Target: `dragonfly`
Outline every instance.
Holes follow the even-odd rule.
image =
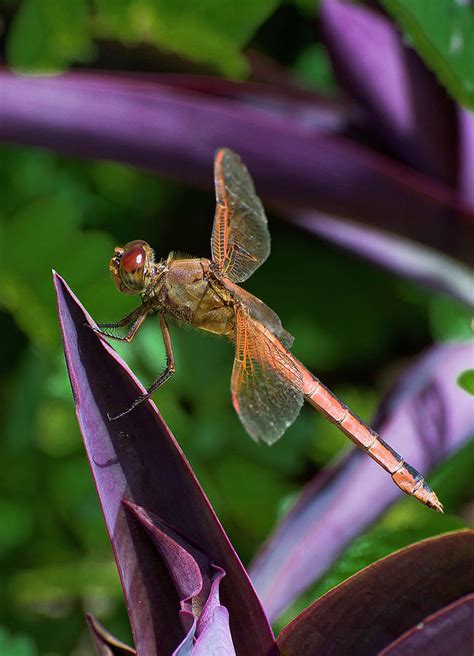
[[[297,417],[305,400],[332,422],[357,446],[389,473],[397,486],[430,508],[442,512],[444,507],[422,476],[385,442],[376,432],[341,401],[290,352],[294,339],[283,327],[280,320],[273,310],[238,284],[247,280],[270,254],[270,237],[266,215],[248,170],[238,155],[228,148],[221,148],[215,153],[214,174],[216,206],[211,242],[212,259],[188,257],[172,252],[164,259],[157,259],[151,246],[144,240],[135,240],[116,248],[108,266],[116,288],[126,295],[140,295],[141,305],[118,322],[97,324],[95,331],[104,337],[130,343],[149,315],[158,315],[166,353],[166,367],[150,387],[120,414],[108,417],[112,420],[122,417],[146,400],[171,377],[176,370],[167,318],[172,318],[198,329],[225,336],[235,345],[235,356],[231,378],[231,394],[234,407],[245,429],[253,439],[270,445],[277,441]],[[128,333],[121,337],[113,329],[128,328]]]

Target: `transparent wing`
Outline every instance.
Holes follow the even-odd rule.
[[[228,291],[250,311],[251,316],[262,323],[288,348],[292,346],[294,339],[292,335],[284,329],[278,316],[273,310],[258,298],[234,283],[224,278],[222,282]]]
[[[256,194],[250,174],[238,155],[228,149],[224,148],[216,152],[214,167],[214,173],[216,197],[216,209],[211,241],[212,259],[223,275],[235,282],[241,282],[249,278],[252,274],[266,259],[270,252],[270,238],[264,209]]]
[[[231,390],[234,407],[243,425],[253,439],[271,444],[278,440],[297,417],[304,400],[301,374],[297,365],[274,336],[261,324],[250,317],[244,309],[238,309],[236,313],[236,350],[231,382]]]

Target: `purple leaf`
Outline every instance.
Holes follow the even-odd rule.
[[[316,93],[294,85],[278,86],[253,82],[237,82],[213,76],[174,74],[134,74],[129,77],[133,89],[140,82],[143,93],[156,91],[157,85],[187,92],[193,92],[212,97],[223,98],[239,101],[242,105],[261,109],[291,119],[294,123],[307,130],[321,131],[338,134],[347,128],[351,107],[343,104],[339,101],[316,95]],[[90,82],[97,81],[98,74],[89,77]],[[123,73],[119,78],[122,85],[125,79]]]
[[[207,558],[196,549],[192,548],[173,528],[167,525],[155,515],[132,503],[125,501],[124,504],[147,530],[158,549],[167,567],[173,581],[181,603],[186,606],[182,609],[192,612],[192,603],[194,598],[200,596],[202,592],[206,598],[210,588],[210,564]]]
[[[380,652],[379,656],[417,656],[421,654],[428,654],[432,656],[445,656],[449,654],[457,656],[472,656],[474,647],[474,594],[469,594],[425,618]]]
[[[89,628],[98,656],[125,656],[134,655],[137,653],[125,644],[118,640],[111,634],[91,615],[87,614],[86,618]]]
[[[428,615],[440,609],[472,591],[474,584],[474,531],[465,530],[419,542],[382,559],[364,569],[324,595],[304,611],[282,631],[277,641],[281,656],[300,656],[304,654],[330,654],[334,656],[366,656],[378,653],[406,630],[420,622]],[[434,653],[424,650],[415,653]]]
[[[232,99],[211,96],[158,84],[148,85],[145,92],[141,80],[134,81],[127,77],[101,75],[95,83],[94,76],[69,74],[55,78],[25,79],[6,72],[0,72],[0,140],[42,146],[78,155],[119,160],[147,168],[192,183],[209,187],[212,183],[212,159],[215,148],[225,145],[238,151],[254,176],[258,192],[274,203],[292,208],[312,208],[390,229],[468,258],[471,254],[473,208],[462,204],[454,190],[349,139],[315,130],[287,116],[280,116]]]
[[[189,631],[181,644],[177,648],[173,653],[172,656],[192,656],[193,652],[194,631]]]
[[[474,117],[473,113],[467,110],[459,110],[460,151],[459,180],[459,188],[461,196],[465,202],[472,206],[474,202]]]
[[[366,129],[375,130],[375,135],[393,152],[415,168],[454,186],[457,180],[457,146],[458,140],[455,104],[450,100],[444,90],[414,52],[403,43],[401,36],[390,19],[380,12],[361,5],[341,0],[322,0],[319,19],[336,74],[341,84],[361,105],[367,112]]]
[[[389,475],[362,452],[355,450],[337,468],[328,470],[317,476],[305,489],[294,507],[277,528],[253,564],[251,576],[269,617],[274,618],[296,597],[318,578],[335,560],[344,548],[400,496]],[[383,439],[420,472],[427,473],[461,445],[474,431],[474,425],[471,399],[457,384],[457,378],[472,357],[472,342],[446,344],[434,347],[416,361],[383,402],[374,425]]]
[[[161,554],[172,578],[181,603],[181,618],[184,629],[187,633],[186,638],[172,655],[179,656],[188,652],[194,654],[205,653],[202,649],[202,644],[207,645],[208,654],[221,650],[223,654],[235,655],[229,625],[229,617],[227,609],[220,605],[219,594],[220,581],[226,576],[224,570],[216,566],[196,547],[191,545],[189,541],[155,515],[138,506],[129,502],[124,502],[148,533]],[[197,643],[192,647],[195,638]]]
[[[125,408],[144,390],[112,348],[93,333],[86,323],[90,323],[88,315],[60,277],[55,274],[55,281],[65,353],[79,421],[89,461],[99,496],[125,594],[136,649],[139,656],[169,656],[184,639],[185,634],[179,618],[179,598],[165,562],[144,530],[123,506],[122,499],[147,509],[198,545],[211,561],[226,572],[221,591],[222,604],[229,610],[231,631],[237,655],[270,655],[273,648],[273,634],[246,573],[234,551],[178,445],[164,423],[152,402],[143,403],[133,412],[116,421],[109,421],[107,413]]]
[[[234,656],[235,652],[231,644],[229,644],[228,634],[229,628],[229,616],[227,610],[223,606],[219,605],[214,612],[212,624],[200,635],[192,652],[193,656]]]
[[[399,236],[360,224],[313,212],[308,212],[292,218],[293,222],[311,233],[324,238],[380,266],[401,276],[415,281],[427,287],[447,293],[469,306],[474,306],[474,272],[457,261],[435,250]]]

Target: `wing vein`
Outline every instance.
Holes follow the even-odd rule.
[[[234,406],[246,430],[253,438],[270,444],[278,440],[286,429],[294,420],[298,414],[304,399],[301,373],[294,358],[268,329],[250,316],[246,309],[239,307],[236,313],[236,352],[231,387]],[[242,351],[244,358],[239,358]]]
[[[249,278],[252,274],[268,257],[270,250],[270,237],[264,209],[255,191],[250,174],[238,155],[225,148],[218,151],[215,158],[214,172],[216,196],[216,210],[211,243],[212,257],[219,270],[232,281],[241,282]]]

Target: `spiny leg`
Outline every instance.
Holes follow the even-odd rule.
[[[171,376],[175,373],[175,362],[173,354],[169,329],[164,316],[161,312],[159,315],[161,329],[166,352],[166,368],[147,390],[134,401],[129,408],[117,415],[113,416],[109,414],[108,415],[109,420],[115,420],[120,418],[127,414],[141,403],[145,401],[160,387],[168,381]]]
[[[132,340],[147,317],[148,315],[148,310],[143,306],[141,306],[116,323],[103,323],[97,324],[97,328],[91,325],[92,329],[95,333],[108,338],[127,343]],[[117,328],[124,327],[132,325],[126,336],[118,336],[112,333],[100,329],[105,328]]]

